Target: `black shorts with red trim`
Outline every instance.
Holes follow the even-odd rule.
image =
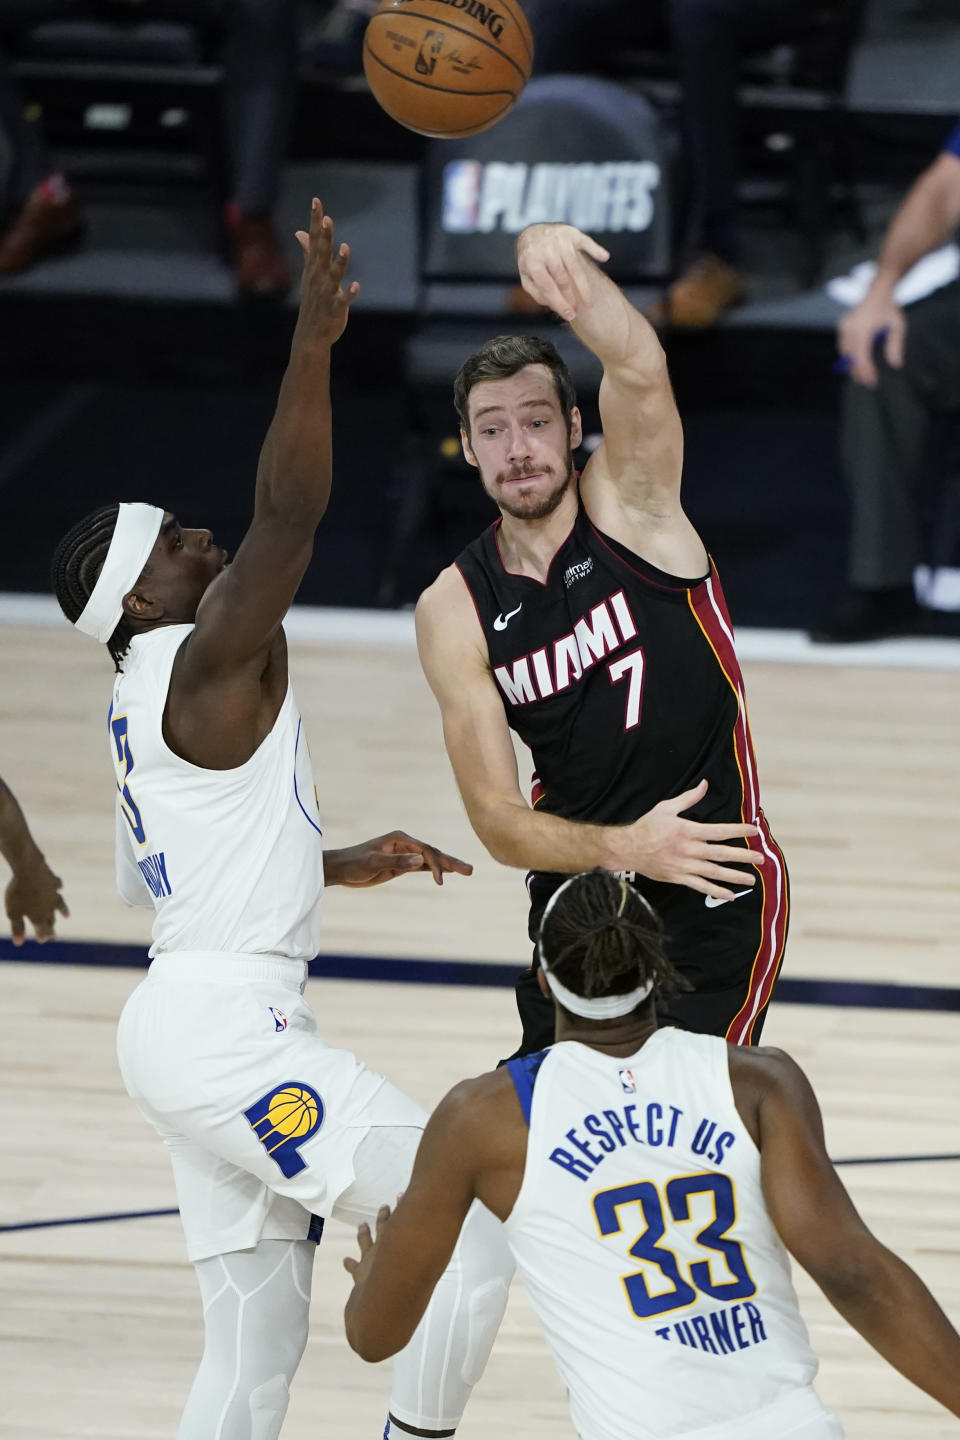
[[[669,960],[692,988],[670,991],[657,997],[657,1012],[661,1022],[700,1033],[720,1035],[732,1043],[757,1045],[782,962],[789,917],[789,878],[781,853],[764,825],[764,850],[767,857],[754,887],[739,891],[735,899],[721,904],[685,887],[650,882],[640,877],[636,882],[664,921]],[[536,952],[533,967],[518,978],[515,992],[524,1034],[518,1054],[534,1053],[553,1042],[553,1003],[542,995],[536,973]],[[529,878],[531,939],[537,935],[546,901],[567,876],[535,874]]]

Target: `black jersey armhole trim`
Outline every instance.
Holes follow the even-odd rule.
[[[602,533],[584,511],[586,521],[597,540],[614,555],[617,560],[650,585],[679,595],[694,591],[708,582],[714,573],[713,561],[708,555],[710,567],[706,574],[696,578],[686,579],[668,574],[655,567],[617,540]]]

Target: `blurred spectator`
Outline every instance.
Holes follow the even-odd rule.
[[[847,591],[834,614],[812,632],[814,639],[842,642],[873,639],[914,629],[919,615],[913,587],[914,570],[922,558],[918,492],[935,415],[960,411],[960,279],[952,282],[904,312],[893,296],[898,282],[925,253],[941,245],[960,226],[960,124],[956,125],[939,157],[916,181],[889,227],[867,296],[840,321],[838,345],[850,368],[841,425],[841,454],[851,496],[852,524]]]
[[[14,38],[30,26],[57,19],[159,18],[215,26],[221,35],[220,59],[224,69],[222,120],[231,191],[224,218],[239,291],[255,295],[278,295],[289,289],[292,277],[271,222],[286,147],[296,87],[298,0],[0,0],[0,37]],[[0,121],[15,155],[8,220],[0,235],[0,274],[16,273],[78,237],[84,218],[70,185],[46,154],[40,128],[26,117],[23,100],[11,72],[0,55]]]
[[[809,0],[643,0],[525,0],[525,9],[534,33],[536,72],[582,71],[620,40],[629,45],[672,44],[683,89],[688,150],[692,173],[695,214],[694,257],[688,268],[670,288],[651,319],[684,327],[710,326],[744,291],[736,213],[739,120],[737,97],[739,55],[743,52],[790,41],[809,18]]]
[[[0,851],[13,873],[5,891],[4,902],[14,945],[21,946],[26,938],[26,921],[33,925],[36,937],[41,943],[54,937],[56,912],[66,916],[70,913],[60,892],[61,880],[52,873],[31,834],[23,813],[14,795],[0,778]]]

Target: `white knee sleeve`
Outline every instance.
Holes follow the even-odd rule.
[[[264,1240],[252,1251],[238,1251],[198,1262],[195,1267],[201,1291],[205,1324],[204,1354],[178,1432],[178,1440],[277,1440],[288,1405],[289,1387],[306,1343],[315,1244],[311,1241]]]
[[[503,1316],[514,1265],[500,1222],[477,1201],[467,1215],[452,1262],[438,1283],[430,1305],[408,1346],[395,1358],[390,1412],[398,1420],[414,1429],[447,1431],[456,1429],[472,1389],[482,1373]]]

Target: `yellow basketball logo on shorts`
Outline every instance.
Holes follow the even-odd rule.
[[[322,1125],[325,1111],[322,1099],[313,1088],[301,1082],[288,1082],[271,1090],[243,1112],[263,1147],[288,1179],[307,1167],[299,1153],[299,1149]]]

